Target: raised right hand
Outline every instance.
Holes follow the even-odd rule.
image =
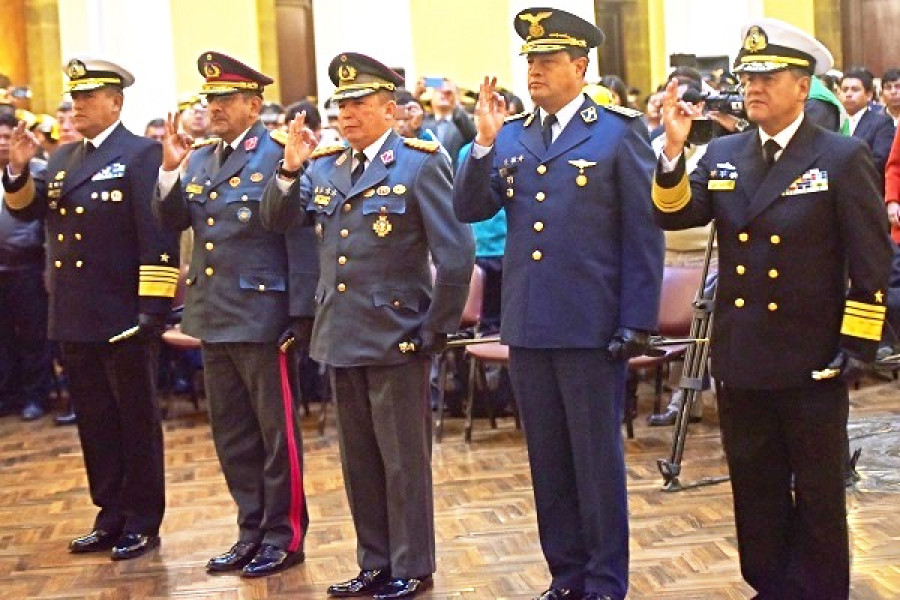
[[[678,80],[674,78],[667,85],[663,96],[661,115],[665,132],[666,144],[664,150],[667,157],[671,160],[675,158],[682,152],[690,131],[693,118],[702,116],[702,104],[696,105],[686,102],[678,98]]]
[[[179,168],[192,149],[193,139],[188,135],[179,131],[180,114],[176,113],[169,113],[166,121],[162,144],[163,157],[162,158],[162,169],[165,171],[173,171]]]
[[[13,131],[10,142],[9,155],[9,164],[11,169],[16,175],[20,175],[27,170],[30,160],[34,158],[40,148],[40,144],[35,135],[26,128],[26,123],[22,120]]]
[[[302,110],[290,123],[288,129],[288,139],[285,146],[283,167],[287,170],[294,171],[301,169],[317,145],[318,141],[312,131],[305,125],[306,113]]]
[[[480,87],[478,99],[474,112],[474,117],[477,134],[474,142],[482,146],[492,146],[496,137],[506,118],[506,103],[504,99],[496,90],[497,77],[490,78],[486,76]]]

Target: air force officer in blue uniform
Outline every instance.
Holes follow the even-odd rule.
[[[476,111],[477,136],[471,156],[460,168],[453,192],[456,215],[465,222],[484,220],[505,206],[508,220],[508,237],[504,262],[502,340],[510,346],[510,374],[524,423],[531,466],[541,544],[552,575],[551,587],[539,597],[543,600],[626,597],[628,570],[628,537],[625,474],[621,428],[627,358],[644,350],[649,332],[656,327],[663,261],[663,238],[653,223],[650,188],[653,154],[637,112],[615,107],[600,107],[581,93],[590,49],[603,41],[602,31],[582,19],[555,9],[531,9],[517,14],[514,27],[526,42],[521,52],[527,55],[529,90],[538,110],[503,122],[503,104],[490,80],[482,85]]]

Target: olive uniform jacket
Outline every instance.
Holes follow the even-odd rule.
[[[10,210],[15,216],[27,219],[44,218],[46,222],[49,295],[49,337],[57,341],[76,342],[102,342],[137,325],[139,313],[166,315],[170,310],[178,275],[178,236],[157,226],[151,211],[151,198],[161,159],[161,148],[158,142],[133,134],[120,123],[98,148],[86,155],[83,141],[63,145],[49,160],[45,177],[21,177],[10,183],[5,169],[3,179],[8,201],[18,194],[34,196],[32,202],[20,210]]]
[[[305,171],[284,195],[272,179],[262,200],[263,224],[279,230],[298,223],[314,223],[318,239],[321,277],[315,296],[317,310],[310,351],[311,358],[336,367],[391,365],[407,362],[410,356],[399,352],[398,344],[416,337],[420,331],[451,333],[457,331],[474,264],[474,240],[470,227],[457,221],[451,208],[451,165],[437,143],[403,138],[392,132],[356,184],[351,184],[351,149],[338,145],[315,150]],[[435,274],[432,278],[428,257],[434,264]]]
[[[719,253],[719,274],[711,352],[713,374],[727,385],[745,389],[785,389],[812,385],[812,371],[824,369],[840,349],[862,360],[873,360],[880,339],[885,312],[885,301],[892,256],[886,215],[870,151],[861,141],[825,130],[804,120],[776,163],[767,171],[761,152],[761,141],[757,130],[713,140],[699,165],[688,180],[681,160],[673,172],[656,174],[653,196],[657,222],[665,229],[684,229],[716,221]]]

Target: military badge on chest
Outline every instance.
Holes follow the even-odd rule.
[[[707,186],[708,190],[715,191],[730,191],[735,189],[738,176],[735,166],[729,162],[715,164],[716,168],[710,171],[710,178]]]
[[[576,185],[583,187],[587,185],[588,179],[585,173],[585,169],[598,165],[597,162],[588,161],[583,159],[578,159],[576,160],[569,160],[568,163],[578,169],[578,174],[575,178]]]
[[[313,204],[319,207],[327,207],[331,202],[338,191],[332,188],[321,186],[316,186],[314,190],[314,194]]]
[[[52,181],[48,182],[47,196],[49,200],[48,205],[50,209],[55,210],[58,204],[58,199],[60,198],[64,181],[66,175],[66,171],[62,170],[57,172]]]
[[[515,182],[514,177],[519,165],[524,159],[524,155],[519,155],[504,159],[503,165],[499,170],[500,177],[504,180],[503,182],[506,187],[506,196],[511,199],[514,195],[514,189],[513,187]]]

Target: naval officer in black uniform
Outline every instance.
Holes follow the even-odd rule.
[[[581,92],[590,49],[602,42],[603,34],[596,26],[558,9],[536,8],[519,12],[513,24],[525,43],[521,52],[527,56],[529,89],[537,111],[504,120],[503,104],[491,80],[483,83],[475,113],[478,132],[472,152],[457,174],[453,201],[459,219],[469,222],[487,219],[505,206],[509,233],[504,260],[502,341],[510,346],[510,375],[526,433],[541,543],[552,577],[550,587],[539,597],[543,600],[626,597],[628,574],[628,534],[625,470],[621,430],[627,357],[641,353],[657,321],[664,252],[662,235],[653,222],[649,190],[654,157],[639,112],[615,106],[599,106]]]
[[[229,56],[209,50],[198,57],[198,69],[205,79],[201,92],[208,100],[212,137],[192,152],[190,140],[178,131],[178,122],[170,118],[163,144],[163,161],[153,208],[166,227],[180,231],[192,226],[194,232],[182,330],[202,341],[204,372],[214,441],[225,478],[238,509],[239,539],[228,551],[207,561],[207,569],[213,572],[238,571],[247,578],[272,574],[304,560],[304,541],[309,522],[302,479],[302,444],[299,418],[287,383],[288,365],[294,363],[280,339],[296,317],[288,335],[308,339],[314,308],[313,298],[317,277],[315,238],[308,228],[293,233],[290,245],[283,235],[263,229],[260,219],[260,198],[283,155],[283,138],[263,125],[259,118],[263,89],[274,80]]]
[[[393,94],[403,78],[371,57],[346,52],[334,58],[328,72],[337,88],[332,98],[338,105],[340,127],[350,146],[314,148],[316,141],[300,116],[292,122],[283,165],[267,189],[262,206],[264,224],[279,229],[297,222],[313,222],[318,236],[321,277],[316,294],[317,307],[310,356],[332,367],[345,484],[358,539],[357,558],[362,571],[350,580],[328,587],[331,596],[373,595],[377,599],[410,597],[427,588],[436,567],[431,470],[430,406],[427,399],[429,354],[441,350],[447,334],[457,331],[474,263],[474,241],[470,228],[454,219],[451,202],[451,165],[437,143],[399,137],[391,128],[396,105]],[[435,275],[433,281],[428,260],[434,261]]]
[[[93,502],[100,508],[91,533],[71,541],[70,550],[77,553],[112,549],[112,559],[134,558],[159,544],[158,532],[164,509],[163,439],[155,391],[158,342],[175,290],[178,273],[177,239],[156,226],[149,204],[162,153],[158,143],[131,133],[119,122],[124,90],[135,80],[128,71],[109,61],[75,58],[66,65],[67,87],[73,101],[75,127],[85,140],[64,145],[50,158],[45,179],[31,178],[25,166],[38,147],[35,138],[20,127],[15,134],[9,167],[3,177],[7,205],[21,218],[46,218],[48,253],[49,295],[49,338],[60,342],[78,427]]]
[[[653,189],[656,218],[665,229],[696,227],[715,219],[718,233],[719,278],[711,352],[713,375],[721,381],[724,393],[718,400],[723,443],[730,471],[742,574],[763,600],[846,599],[849,593],[849,555],[844,483],[848,391],[846,381],[862,362],[873,360],[881,335],[892,252],[879,181],[869,149],[859,140],[835,134],[810,123],[802,111],[814,76],[833,66],[830,51],[805,32],[775,19],[759,19],[745,28],[734,71],[740,74],[748,117],[759,129],[713,140],[690,178],[685,173],[683,146],[698,107],[679,101],[673,84],[666,89],[663,111],[667,140]]]

